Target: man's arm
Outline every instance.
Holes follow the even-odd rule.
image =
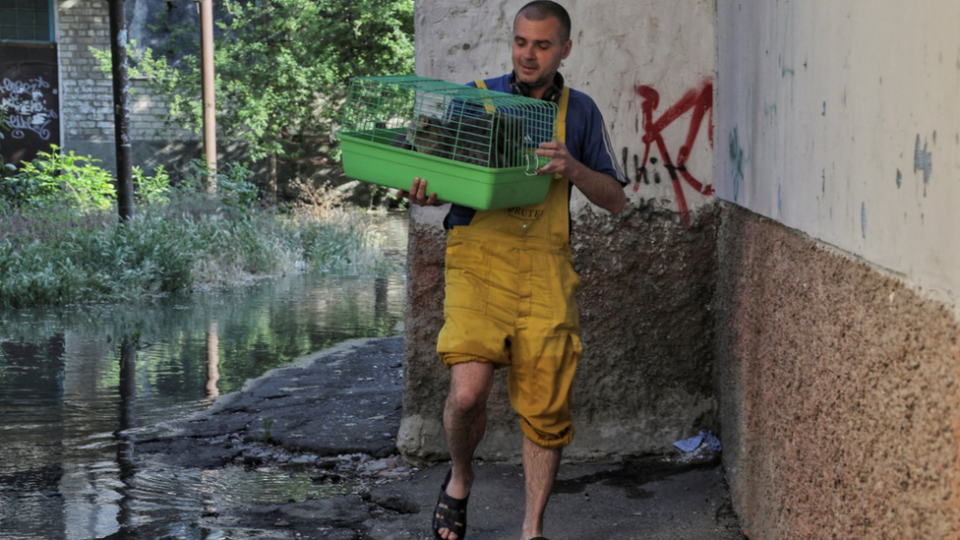
[[[620,213],[626,202],[626,197],[622,186],[610,175],[592,170],[572,156],[564,144],[558,141],[544,142],[537,151],[537,155],[551,158],[550,162],[537,170],[539,174],[558,173],[566,177],[594,204],[614,214]]]

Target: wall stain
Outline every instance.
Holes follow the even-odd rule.
[[[866,239],[867,219],[867,213],[865,205],[865,202],[862,202],[861,209],[861,225],[862,235],[863,239]]]
[[[902,184],[902,175],[901,171],[897,168],[896,182],[897,188],[900,189]]]
[[[923,171],[924,197],[927,195],[927,185],[929,184],[932,171],[932,155],[927,149],[927,144],[925,140],[921,150],[921,139],[919,133],[916,138],[915,147],[915,151],[914,172]]]
[[[740,189],[744,179],[743,169],[744,153],[739,140],[738,132],[738,128],[735,126],[729,137],[729,156],[733,165],[733,198],[735,203],[738,202]]]

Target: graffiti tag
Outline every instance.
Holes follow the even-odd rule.
[[[641,182],[649,185],[650,181],[647,163],[656,164],[659,160],[651,155],[651,149],[655,145],[673,185],[679,210],[686,220],[689,213],[689,209],[683,189],[681,179],[700,194],[711,195],[715,192],[711,184],[704,184],[688,171],[686,165],[705,115],[708,119],[708,138],[711,148],[713,144],[713,92],[712,81],[706,80],[700,88],[690,90],[678,101],[662,113],[657,119],[653,117],[660,104],[660,94],[650,86],[639,86],[636,91],[641,98],[642,119],[644,151],[642,161],[634,154],[634,165],[636,172],[636,182],[632,188],[638,192]],[[674,162],[663,136],[663,131],[689,111],[692,113],[685,140],[676,155],[676,162]],[[624,169],[627,168],[627,151],[624,147],[623,154]],[[660,183],[659,173],[654,171],[654,182]]]
[[[49,108],[43,92],[51,86],[41,77],[26,81],[15,81],[5,78],[0,86],[0,107],[6,111],[5,123],[11,130],[11,136],[16,139],[24,139],[27,131],[36,133],[43,141],[50,140],[51,133],[48,127],[58,116],[55,109]],[[56,94],[56,88],[51,91]]]

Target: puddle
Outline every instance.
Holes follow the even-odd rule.
[[[135,304],[32,309],[0,312],[0,539],[83,539],[121,537],[126,527],[135,529],[140,538],[242,538],[242,533],[202,529],[203,516],[251,504],[267,504],[342,494],[344,487],[314,484],[308,474],[268,469],[251,471],[232,467],[210,471],[169,469],[138,453],[121,431],[178,418],[209,407],[217,396],[241,389],[244,382],[301,356],[352,338],[395,335],[404,313],[406,218],[405,213],[383,220],[387,253],[398,261],[395,269],[370,277],[292,276],[223,292],[148,300]]]

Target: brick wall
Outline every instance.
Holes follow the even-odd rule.
[[[200,139],[200,135],[187,130],[176,128],[164,128],[164,121],[167,111],[167,106],[161,99],[151,93],[146,79],[131,80],[132,91],[131,114],[131,138],[136,141],[192,141]]]
[[[104,0],[60,0],[58,13],[61,81],[61,115],[63,126],[64,147],[83,155],[88,154],[102,160],[104,166],[112,169],[114,161],[114,127],[112,85],[110,78],[102,72],[90,48],[109,50],[110,46],[108,3]],[[131,79],[131,134],[135,155],[152,155],[166,144],[192,142],[199,139],[199,135],[183,130],[163,130],[163,119],[167,107],[160,98],[151,94],[145,80]],[[135,159],[134,165],[144,165]],[[138,146],[145,150],[138,153]]]
[[[112,82],[100,71],[90,48],[109,49],[109,23],[107,2],[100,0],[62,0],[59,4],[59,37],[61,73],[61,115],[65,143],[75,140],[94,142],[107,142],[113,140]]]

